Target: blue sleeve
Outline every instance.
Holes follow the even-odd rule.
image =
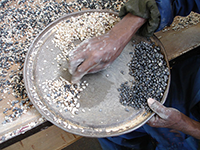
[[[160,24],[157,30],[157,31],[162,30],[165,26],[169,26],[172,23],[175,16],[186,16],[192,11],[199,13],[200,11],[200,1],[198,0],[156,0],[157,5],[160,12],[161,18]]]

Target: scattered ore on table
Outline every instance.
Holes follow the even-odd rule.
[[[3,124],[5,123],[12,122],[23,114],[27,112],[31,105],[31,103],[27,96],[26,90],[24,86],[23,77],[23,68],[26,54],[31,44],[37,35],[50,23],[54,21],[63,15],[68,14],[72,12],[79,11],[87,9],[108,9],[117,12],[119,11],[121,7],[127,0],[75,0],[71,2],[63,1],[41,0],[31,0],[27,1],[23,0],[12,1],[4,0],[0,2],[0,54],[0,102],[6,101],[8,104],[7,108],[4,108],[5,110],[10,109],[4,113],[5,118],[4,119]],[[14,95],[12,100],[11,98],[9,103],[7,97],[5,97],[5,93]],[[19,102],[15,104],[11,102],[17,99]],[[15,107],[21,108],[16,110]]]
[[[146,112],[150,111],[150,109],[147,103],[147,99],[149,98],[153,98],[157,100],[157,101],[161,101],[162,98],[166,89],[169,75],[169,70],[166,62],[163,55],[160,51],[161,51],[160,47],[157,46],[153,43],[148,43],[141,41],[140,43],[136,44],[134,52],[130,52],[131,60],[128,64],[129,70],[129,74],[134,77],[135,81],[122,83],[118,89],[118,90],[120,94],[120,103],[125,106],[130,106],[136,109],[145,108]]]

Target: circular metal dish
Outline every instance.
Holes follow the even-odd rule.
[[[50,24],[39,34],[30,47],[26,57],[24,68],[24,75],[25,85],[30,99],[38,111],[49,121],[66,131],[83,136],[94,137],[102,137],[115,136],[127,133],[140,127],[146,123],[154,114],[152,113],[147,113],[144,109],[136,110],[131,107],[126,107],[119,103],[119,93],[116,89],[120,87],[120,84],[134,78],[127,73],[129,72],[127,64],[131,59],[129,52],[133,51],[133,47],[130,41],[121,54],[113,63],[110,67],[103,71],[97,73],[84,76],[83,80],[86,80],[89,84],[88,88],[82,93],[79,101],[81,105],[79,109],[79,113],[76,115],[72,115],[69,111],[60,113],[60,109],[48,103],[44,96],[45,93],[40,85],[43,82],[47,79],[52,80],[61,76],[68,81],[70,75],[69,75],[68,71],[62,71],[58,69],[57,65],[52,65],[56,56],[62,52],[56,47],[55,47],[52,41],[56,32],[55,27],[58,23],[70,17],[80,15],[84,13],[99,12],[107,12],[111,14],[118,15],[117,13],[104,10],[88,10],[86,11],[72,13],[62,17]],[[150,39],[161,47],[161,51],[165,57],[169,69],[167,57],[164,48],[159,40],[154,36]],[[149,42],[146,38],[135,35],[133,38],[136,43],[142,41]],[[168,92],[170,81],[170,74],[169,76],[168,84],[161,102],[164,103],[166,99]],[[63,62],[60,67],[66,67],[67,62]],[[48,50],[47,47],[53,49],[53,51]],[[121,73],[122,70],[124,74]]]

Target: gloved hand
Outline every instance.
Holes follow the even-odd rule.
[[[148,104],[151,109],[156,113],[156,114],[146,123],[152,127],[157,127],[170,128],[180,130],[179,127],[180,120],[182,119],[181,112],[176,109],[172,108],[168,108],[163,105],[159,102],[153,99],[149,98],[148,100]]]
[[[146,20],[140,17],[135,16],[129,13],[106,34],[93,38],[83,41],[78,47],[69,54],[69,71],[72,75],[72,79],[71,82],[76,83],[86,74],[89,73],[93,73],[101,70],[106,68],[108,66],[119,56],[126,45],[130,40],[137,30],[144,24]]]

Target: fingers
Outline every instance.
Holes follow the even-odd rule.
[[[168,119],[169,115],[169,111],[171,110],[169,110],[159,102],[151,98],[150,97],[147,101],[150,108],[158,115],[162,118],[164,119]]]
[[[89,71],[88,73],[94,73],[98,72],[107,68],[110,64],[104,63],[100,63],[100,64],[96,66],[90,70]]]
[[[168,108],[164,106],[159,102],[151,98],[150,97],[147,101],[150,108],[156,113],[148,122],[149,125],[153,127],[165,127],[175,129],[177,129],[179,123],[181,119],[182,114],[181,113],[181,112],[176,109],[172,108]]]
[[[74,74],[74,73],[79,65],[82,63],[83,63],[84,59],[83,58],[79,58],[81,59],[71,61],[70,66],[69,64],[69,69],[68,69],[70,73],[70,74]]]
[[[70,51],[69,58],[70,62],[69,60],[69,66],[68,71],[69,69],[70,74],[74,74],[74,73],[79,65],[84,61],[86,56],[85,53],[82,52],[86,49],[86,44],[87,46],[86,42],[82,42],[78,47],[71,52]]]
[[[88,43],[88,39],[84,41],[78,45],[75,49],[70,52],[69,57],[72,58],[74,57],[86,48]]]
[[[80,44],[71,52],[70,51],[69,58],[69,70],[70,74],[72,74],[73,75],[77,70],[80,65],[83,66],[79,68],[80,71],[83,67],[83,70],[89,70],[84,68],[86,67],[81,65],[83,64],[82,63],[87,59],[93,56],[90,54],[92,54],[94,50],[97,50],[93,47],[100,47],[99,44],[99,42],[95,39],[97,38],[93,38],[93,39],[86,40]],[[90,68],[90,66],[87,67]],[[85,65],[87,64],[86,62]],[[92,59],[91,61],[93,61]]]
[[[147,122],[148,125],[152,125],[155,121],[156,117],[155,119],[155,116],[154,116],[149,120]]]
[[[96,67],[100,62],[102,60],[98,59],[100,60],[94,60],[90,58],[91,59],[88,59],[81,64],[76,70],[73,75],[71,81],[72,83],[76,83],[80,81],[80,79],[92,69]]]
[[[75,70],[75,68],[72,68],[73,70],[72,82],[75,83],[79,82],[79,81],[85,74],[90,73],[95,73],[107,68],[110,64],[108,63],[103,63],[102,64],[101,59],[97,59],[95,62],[93,58],[92,60],[87,60],[83,63],[80,65],[79,65],[78,69]]]
[[[116,57],[121,53],[118,52],[118,48],[115,47],[115,50],[113,50],[113,47],[117,45],[111,40],[110,39],[108,35],[103,35],[103,36],[90,39],[87,41],[82,42],[76,49],[69,54],[69,71],[72,75],[72,82],[78,82],[84,75],[88,73],[92,73],[97,72],[106,68],[109,64],[113,62]]]
[[[153,127],[157,127],[162,123],[161,119],[158,115],[154,115],[147,123],[149,125]]]

